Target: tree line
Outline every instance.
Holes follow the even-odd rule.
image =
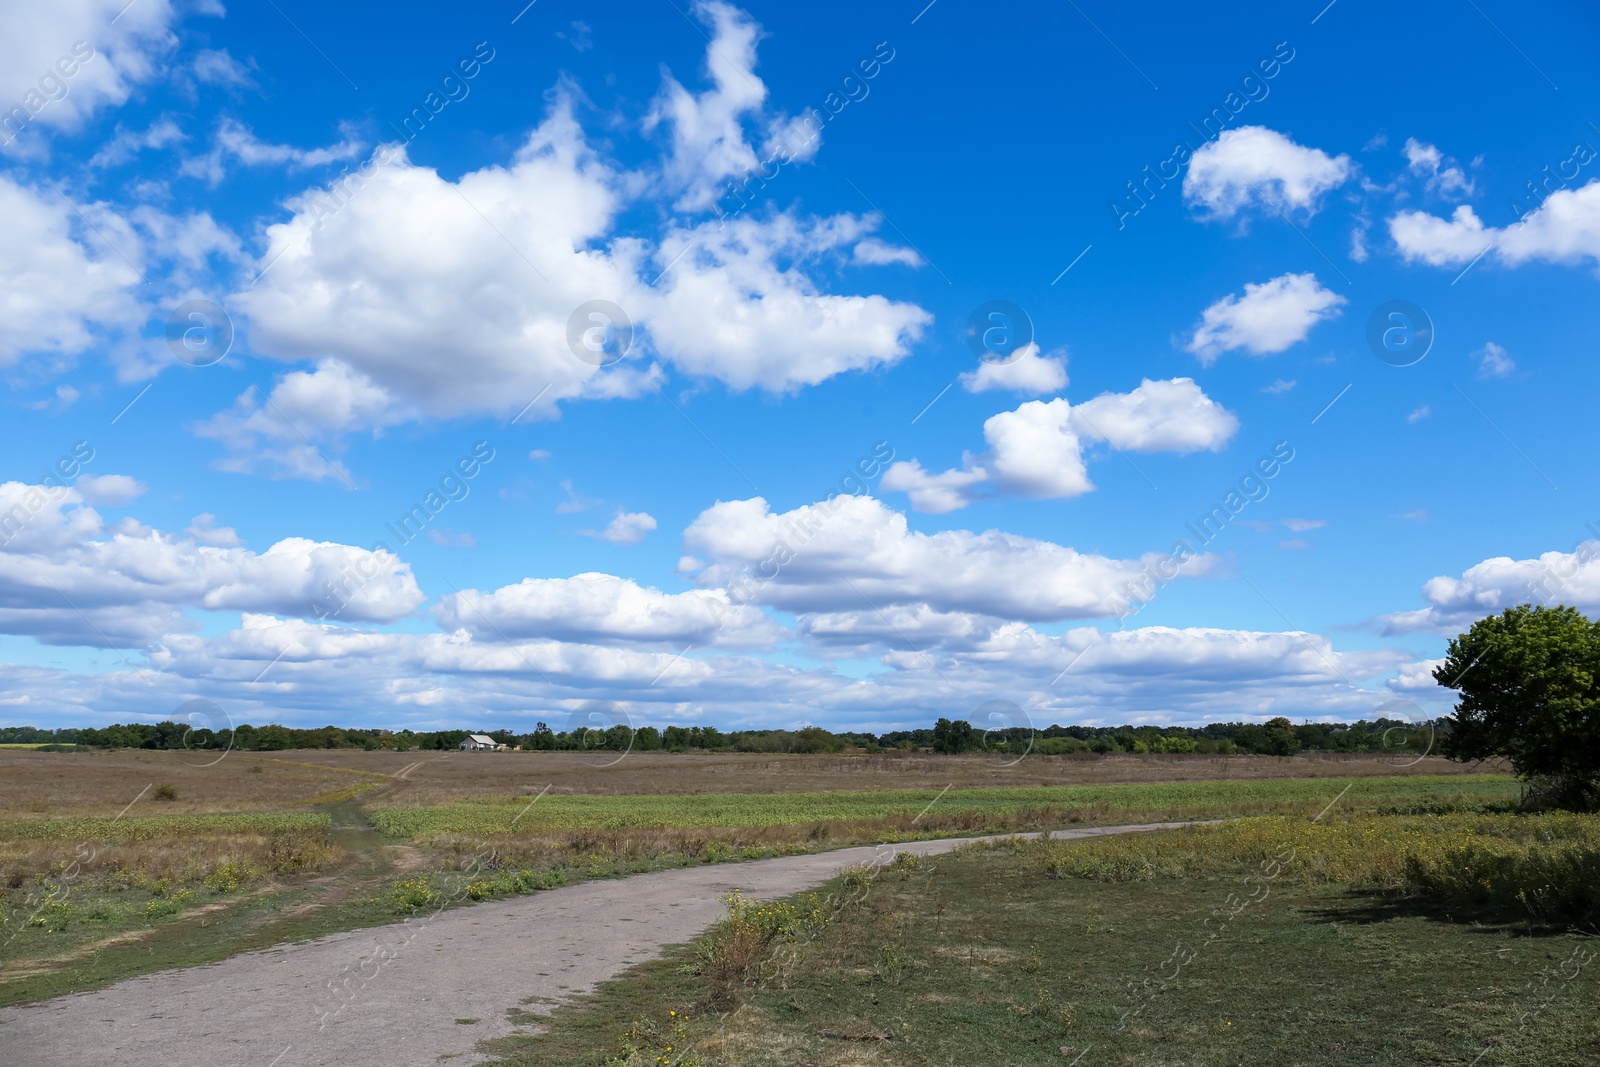
[[[1420,753],[1429,750],[1444,721],[1419,724],[1388,718],[1352,723],[1292,723],[1282,716],[1261,724],[1233,722],[1203,726],[1061,726],[983,730],[964,720],[940,719],[930,728],[886,732],[830,731],[814,725],[797,730],[722,730],[708,726],[580,727],[559,733],[541,721],[528,733],[505,729],[420,731],[338,727],[296,728],[274,723],[216,731],[175,722],[116,724],[101,728],[42,729],[33,727],[0,727],[0,743],[121,749],[234,749],[257,751],[301,749],[454,750],[474,731],[509,747],[535,751],[609,750],[734,752],[823,754],[844,752],[927,751],[951,754],[978,752],[1055,755],[1075,753],[1171,753],[1291,755],[1298,752]]]

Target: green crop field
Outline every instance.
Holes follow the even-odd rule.
[[[1504,803],[1518,797],[1516,780],[1504,775],[1451,775],[1398,778],[1317,779],[1264,779],[1218,782],[995,789],[872,791],[763,794],[581,795],[506,798],[500,801],[428,807],[377,809],[369,816],[374,827],[389,837],[418,840],[445,834],[488,836],[596,829],[641,829],[650,830],[788,826],[824,822],[862,822],[964,812],[997,819],[1051,808],[1055,814],[1104,821],[1129,821],[1146,818],[1177,820],[1265,813],[1325,805],[1341,795],[1341,807],[1371,809]]]
[[[76,840],[103,842],[141,842],[188,836],[247,833],[271,834],[324,831],[331,826],[328,814],[297,812],[178,815],[123,818],[76,818],[0,820],[0,839],[49,841]]]

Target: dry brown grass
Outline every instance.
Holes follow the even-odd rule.
[[[226,833],[125,843],[44,841],[34,840],[0,841],[0,889],[22,888],[45,881],[68,882],[111,890],[146,886],[164,880],[176,884],[200,884],[232,865],[240,874],[251,872],[244,882],[269,874],[292,874],[323,867],[337,854],[327,833],[298,832],[289,834]]]
[[[818,756],[749,754],[700,755],[634,751],[609,767],[595,767],[596,755],[576,753],[493,753],[294,750],[280,753],[233,752],[212,766],[195,766],[193,753],[156,751],[55,753],[0,749],[0,819],[117,814],[150,786],[138,808],[149,806],[156,785],[171,784],[177,798],[160,803],[164,813],[276,810],[312,803],[325,803],[364,781],[388,787],[378,804],[413,806],[538,791],[548,784],[555,794],[629,794],[740,793],[1081,785],[1281,778],[1356,777],[1464,773],[1502,768],[1467,766],[1432,757],[1408,767],[1371,756],[1229,757],[1158,755],[1029,756],[1015,765],[982,756],[952,757],[916,754]]]
[[[0,820],[76,816],[114,816],[144,794],[130,814],[151,814],[157,807],[152,797],[159,785],[171,785],[176,799],[159,802],[160,814],[270,810],[279,810],[308,802],[312,798],[352,786],[352,768],[268,759],[263,754],[232,752],[213,766],[195,766],[196,755],[182,752],[127,750],[108,752],[46,752],[0,749]]]
[[[1284,778],[1359,777],[1498,772],[1502,767],[1465,765],[1430,756],[1413,766],[1368,755],[1322,755],[1287,758],[1247,756],[1123,755],[1028,756],[1014,765],[993,757],[919,754],[852,755],[682,754],[631,751],[613,766],[595,767],[605,756],[581,753],[296,751],[283,756],[318,765],[405,775],[406,788],[388,793],[381,804],[433,805],[477,797],[526,794],[550,785],[552,793],[649,795],[653,794],[790,792],[1080,785]]]
[[[872,819],[821,821],[809,824],[679,829],[583,829],[508,836],[440,833],[423,842],[448,868],[458,868],[472,860],[488,871],[569,867],[641,868],[645,864],[744,858],[751,859],[929,836],[1021,832],[1108,821],[1110,808],[1104,804],[1071,808],[1043,807],[1005,814],[965,811]]]

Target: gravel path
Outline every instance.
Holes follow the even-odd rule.
[[[431,917],[247,953],[208,966],[152,973],[103,989],[0,1011],[0,1064],[19,1067],[407,1067],[445,1062],[463,1066],[481,1061],[472,1049],[478,1041],[515,1032],[507,1012],[572,997],[672,944],[689,941],[723,916],[722,895],[736,887],[757,898],[778,898],[816,886],[846,867],[885,859],[896,851],[941,853],[968,839],[937,840],[665,871],[580,885],[443,912]],[[1177,827],[1183,822],[1057,831],[1057,839]]]

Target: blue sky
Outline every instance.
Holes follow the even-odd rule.
[[[1575,5],[1251,5],[1145,13],[1102,5],[745,5],[317,6],[77,0],[0,16],[0,142],[0,368],[7,382],[0,523],[0,722],[66,726],[162,717],[201,697],[238,721],[524,728],[606,710],[645,723],[896,728],[1007,699],[1039,725],[1437,714],[1449,701],[1428,675],[1447,638],[1478,616],[1531,599],[1600,609],[1590,425],[1600,237],[1600,96],[1588,54],[1598,18]],[[1031,345],[971,343],[974,312],[1003,300]],[[1372,348],[1368,327],[1410,329],[1419,310],[1432,327],[1425,355]]]

